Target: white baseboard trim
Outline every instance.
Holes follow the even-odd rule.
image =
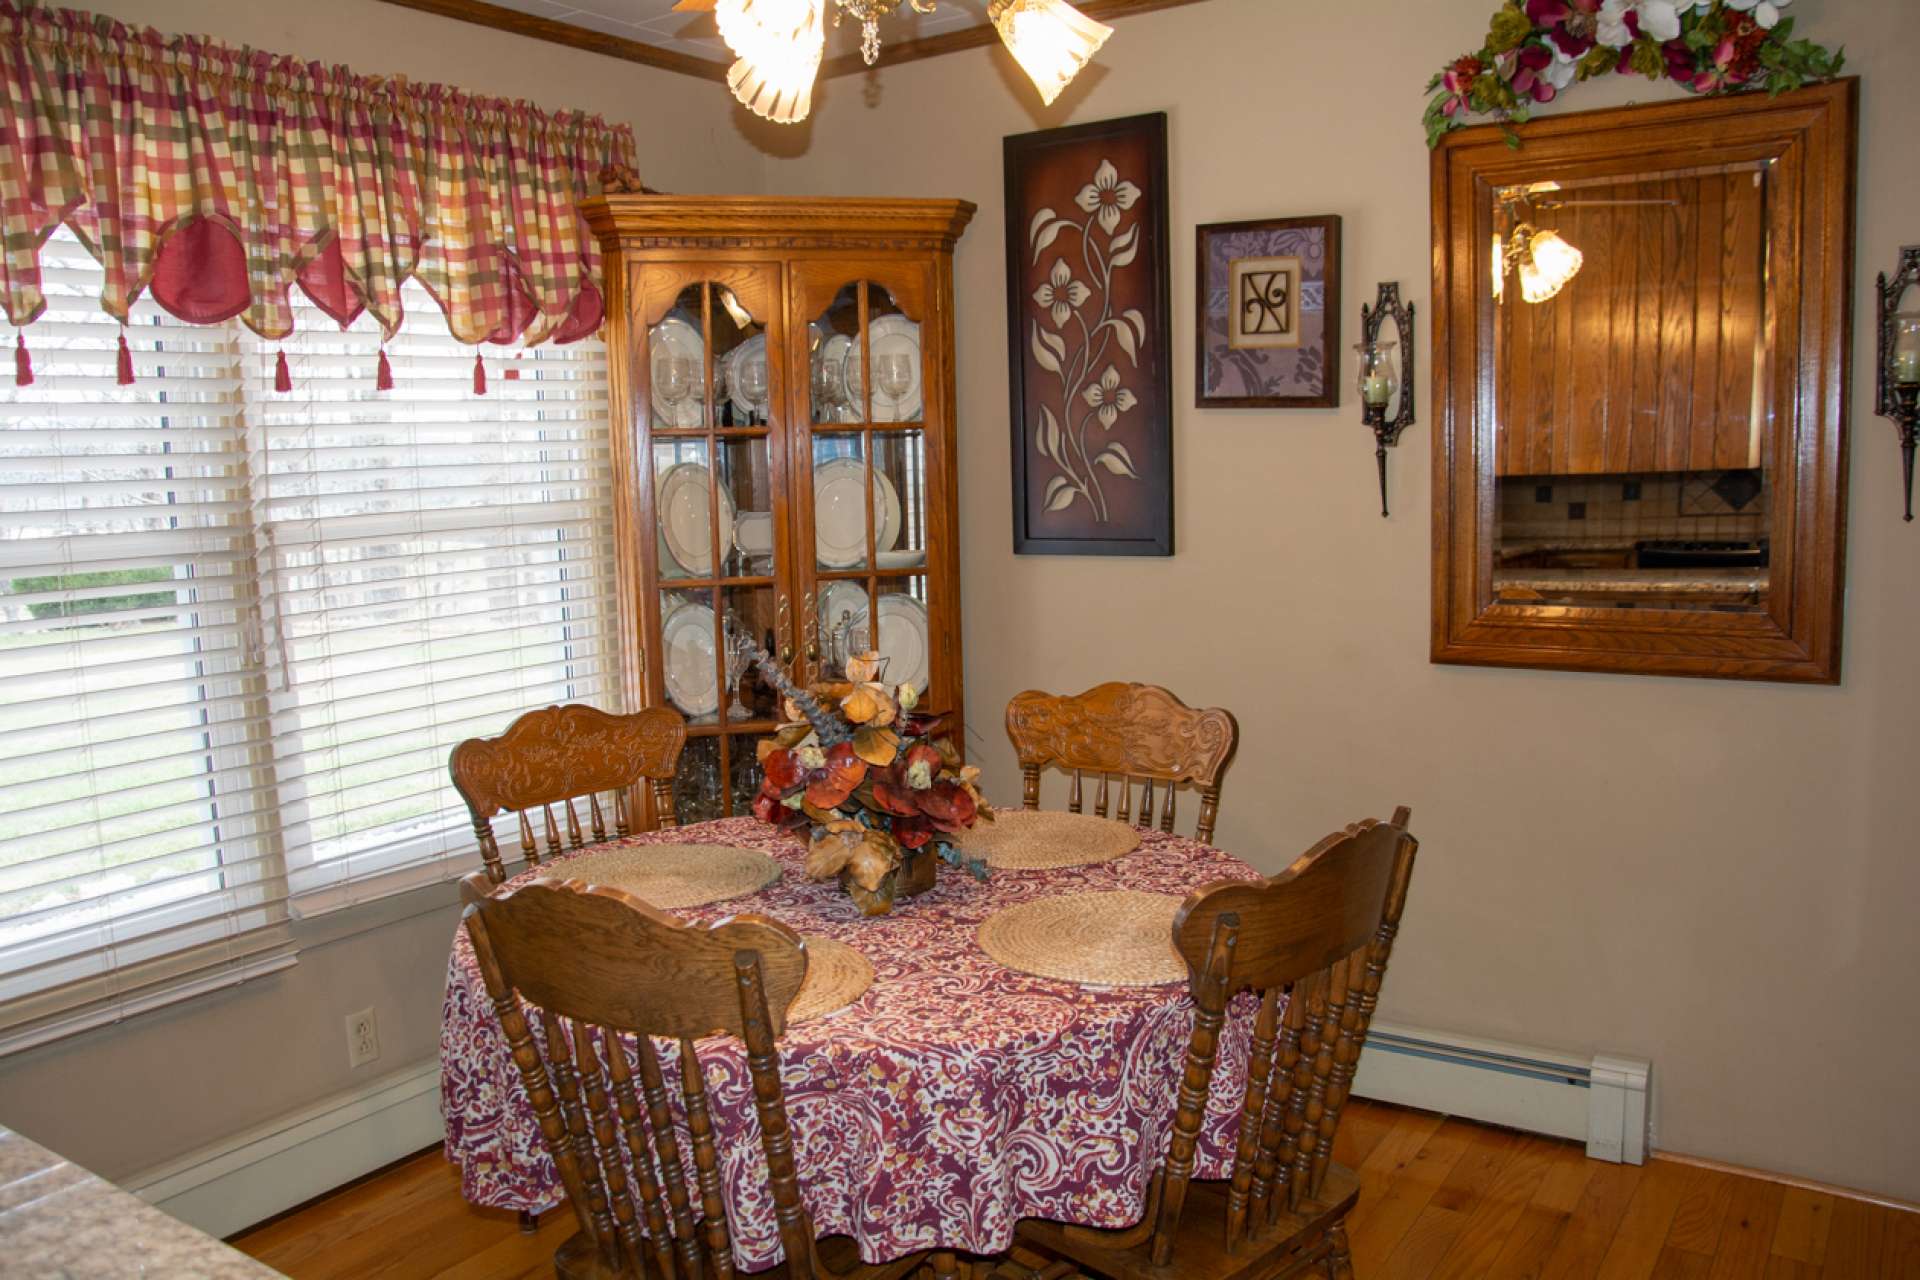
[[[390,1074],[122,1181],[121,1185],[172,1216],[221,1239],[441,1140],[444,1134],[439,1095],[440,1068],[437,1058]]]
[[[1617,1162],[1643,1164],[1647,1154],[1649,1062],[1605,1054],[1584,1059],[1552,1051],[1424,1028],[1374,1022],[1351,1091],[1361,1096],[1523,1130],[1583,1141],[1590,1157]]]

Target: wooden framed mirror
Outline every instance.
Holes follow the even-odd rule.
[[[1834,683],[1839,677],[1845,526],[1845,467],[1857,82],[1847,79],[1771,99],[1755,94],[1552,116],[1528,124],[1516,149],[1496,125],[1449,133],[1432,156],[1435,401],[1432,652],[1434,662]]]

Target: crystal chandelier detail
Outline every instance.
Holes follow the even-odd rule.
[[[777,123],[798,123],[810,114],[812,87],[824,55],[825,25],[829,9],[836,27],[848,19],[860,23],[862,57],[868,66],[876,64],[881,46],[879,23],[905,5],[921,15],[935,13],[938,0],[680,0],[676,11],[712,8],[721,37],[737,57],[728,74],[728,86],[740,102],[759,115]],[[1009,51],[1036,86],[1044,102],[1050,105],[1112,34],[1111,28],[1086,16],[1064,0],[991,0],[987,16]]]

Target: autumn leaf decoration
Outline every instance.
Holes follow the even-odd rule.
[[[765,822],[788,829],[811,828],[805,873],[815,880],[840,879],[850,897],[868,915],[886,914],[894,904],[896,874],[908,853],[932,845],[941,858],[985,879],[985,863],[966,858],[954,842],[960,833],[993,814],[978,790],[979,770],[963,764],[946,733],[945,718],[915,714],[919,693],[912,685],[889,686],[878,679],[883,662],[872,652],[848,661],[846,679],[798,689],[763,649],[748,642],[743,648],[785,698],[786,722],[757,748],[763,781],[753,803],[753,815]]]
[[[1123,179],[1112,162],[1103,158],[1074,201],[1083,217],[1062,216],[1050,207],[1039,210],[1030,223],[1029,242],[1033,265],[1052,252],[1055,261],[1032,297],[1041,311],[1029,321],[1028,346],[1038,367],[1058,380],[1057,391],[1049,382],[1039,400],[1033,435],[1034,448],[1052,465],[1042,502],[1045,513],[1063,512],[1084,500],[1097,524],[1109,522],[1106,479],[1141,480],[1136,462],[1126,444],[1112,436],[1123,417],[1140,403],[1127,378],[1137,374],[1147,337],[1146,317],[1137,309],[1113,310],[1112,286],[1116,276],[1136,262],[1141,246],[1140,221],[1121,226],[1143,193],[1135,183]]]

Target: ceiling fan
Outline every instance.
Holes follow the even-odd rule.
[[[826,20],[830,9],[835,26],[849,18],[862,24],[862,57],[871,67],[880,51],[879,20],[907,5],[916,13],[934,13],[939,0],[677,0],[674,12],[714,12],[719,33],[736,56],[727,82],[736,99],[757,114],[778,123],[797,123],[810,113],[812,87],[824,54]],[[1044,102],[1050,104],[1112,34],[1111,28],[1086,16],[1064,0],[989,0],[988,17],[1004,44],[1038,89]]]

